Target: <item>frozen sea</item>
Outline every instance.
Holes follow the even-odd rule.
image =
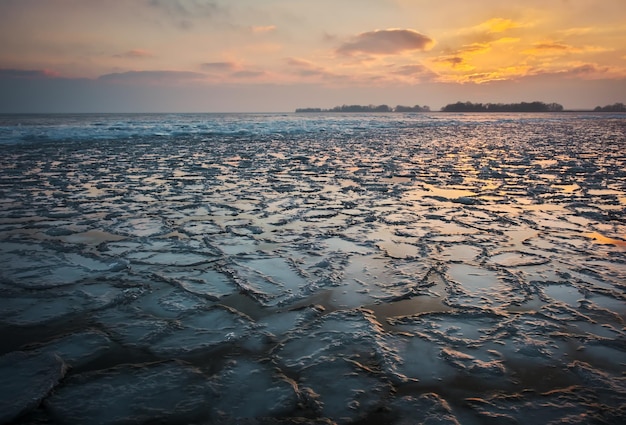
[[[189,424],[619,424],[626,423],[626,115],[582,113],[536,114],[248,114],[0,115],[0,424]]]

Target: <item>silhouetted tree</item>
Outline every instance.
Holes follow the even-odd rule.
[[[385,104],[379,105],[347,105],[345,104],[340,106],[336,106],[330,109],[312,108],[297,108],[294,112],[299,113],[326,112],[374,112],[378,113],[397,112],[421,112],[430,111],[430,107],[426,106],[421,107],[417,105],[413,107],[402,106],[398,105],[395,109]]]
[[[397,105],[394,109],[395,112],[429,112],[430,108],[426,105],[422,106],[416,105],[412,107],[409,106]]]
[[[464,102],[458,102],[444,106],[441,110],[444,112],[558,112],[563,110],[562,105],[555,103],[546,104],[540,101],[529,102],[525,102],[509,104],[497,103],[498,104],[490,103],[484,104],[480,103]]]
[[[612,105],[607,105],[603,107],[597,106],[594,110],[594,111],[599,112],[626,112],[626,106],[622,103],[616,103]]]

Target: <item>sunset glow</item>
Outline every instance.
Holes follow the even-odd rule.
[[[450,101],[467,100],[487,102],[537,100],[561,102],[568,108],[588,108],[625,100],[626,89],[626,29],[626,3],[619,0],[601,1],[581,0],[506,2],[487,0],[471,2],[452,0],[439,2],[399,0],[345,1],[298,1],[150,0],[133,1],[57,0],[5,0],[0,3],[0,83],[9,94],[0,105],[2,111],[35,109],[61,90],[67,95],[58,110],[88,108],[99,110],[94,96],[107,89],[111,97],[98,100],[103,109],[117,109],[123,103],[116,92],[130,85],[136,92],[128,109],[154,108],[154,104],[171,98],[171,106],[162,105],[156,109],[289,111],[298,106],[331,106],[338,103],[425,103],[437,108]],[[26,89],[36,79],[39,93]],[[173,98],[167,89],[182,88]]]

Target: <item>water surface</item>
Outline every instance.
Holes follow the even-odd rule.
[[[618,114],[258,114],[16,115],[0,117],[0,355],[0,423],[118,423],[159,421],[177,423],[404,423],[437,420],[441,423],[483,424],[491,421],[623,423],[626,406],[626,360],[626,117]]]

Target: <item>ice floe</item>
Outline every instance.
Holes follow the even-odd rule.
[[[626,355],[626,223],[626,121],[622,116],[481,114],[432,114],[395,115],[121,115],[4,117],[0,169],[0,383],[2,405],[0,423],[127,423],[142,422],[276,424],[315,423],[620,423],[624,422]]]

